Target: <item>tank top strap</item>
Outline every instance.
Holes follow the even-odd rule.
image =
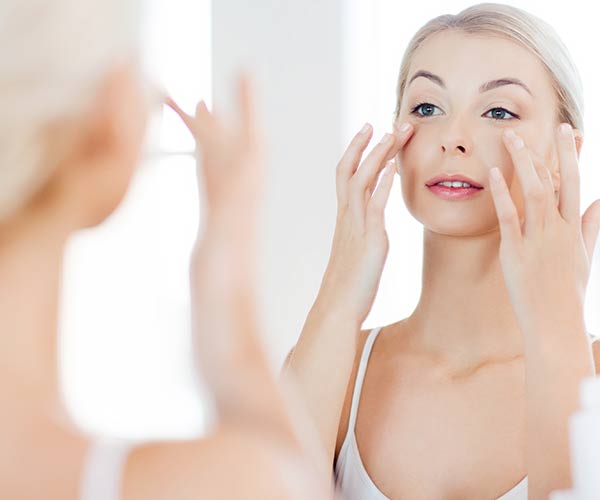
[[[371,330],[365,342],[362,352],[354,386],[348,425],[348,432],[352,432],[355,426],[359,402],[366,370],[372,347],[376,338],[382,327],[378,327]]]
[[[139,443],[118,439],[99,438],[92,441],[89,448],[86,462],[84,466],[80,488],[80,500],[120,500],[120,495],[122,473],[130,451]]]

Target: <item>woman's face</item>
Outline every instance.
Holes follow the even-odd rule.
[[[555,133],[557,125],[557,99],[549,77],[541,62],[532,54],[515,42],[491,36],[476,36],[448,31],[433,35],[417,50],[411,62],[397,123],[411,122],[415,132],[398,156],[398,170],[401,176],[403,197],[410,213],[428,229],[441,234],[472,236],[496,230],[498,224],[488,181],[488,170],[497,165],[505,177],[518,211],[523,214],[523,195],[508,152],[502,138],[502,130],[511,127],[521,136],[532,153],[533,160],[547,167],[552,173],[556,189],[558,189],[558,165],[556,161]],[[439,175],[462,174],[484,187],[470,197],[451,200],[435,194],[427,185],[432,177]],[[517,79],[529,89],[517,84],[490,85],[491,89],[480,88],[489,81]],[[434,77],[418,76],[412,80],[418,71],[426,71]]]

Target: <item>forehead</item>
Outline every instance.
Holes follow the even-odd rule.
[[[530,89],[535,100],[553,99],[554,93],[550,77],[541,61],[527,49],[514,41],[491,35],[474,35],[448,30],[429,37],[415,52],[409,67],[408,78],[410,79],[417,70],[425,70],[440,76],[444,80],[449,91],[453,89],[477,93],[480,85],[489,80],[506,77],[516,78],[524,82]],[[412,85],[416,86],[428,80],[424,78],[417,78]]]

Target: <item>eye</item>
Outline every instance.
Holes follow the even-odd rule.
[[[517,118],[518,120],[519,116],[503,108],[499,107],[496,107],[491,109],[485,114],[487,115],[488,113],[492,113],[492,116],[490,116],[492,119],[505,121]],[[513,118],[503,118],[507,116],[508,115],[507,114],[511,116]]]
[[[484,115],[498,121],[506,121],[520,118],[519,116],[501,107],[493,107]],[[434,110],[439,107],[427,102],[423,102],[418,104],[411,110],[411,114],[421,117],[435,116]],[[490,112],[492,115],[488,116]]]
[[[420,117],[434,116],[433,112],[433,108],[435,108],[440,109],[434,105],[430,103],[424,102],[418,104],[411,110],[411,114],[414,114]],[[422,110],[424,114],[423,114],[416,112],[420,109]]]

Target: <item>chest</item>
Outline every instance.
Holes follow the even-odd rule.
[[[433,499],[468,499],[497,498],[515,486],[526,474],[525,459],[525,383],[522,365],[514,365],[491,368],[474,375],[452,379],[433,371],[427,371],[409,364],[391,367],[385,364],[370,363],[363,385],[355,432],[362,461],[373,482],[390,498]]]

